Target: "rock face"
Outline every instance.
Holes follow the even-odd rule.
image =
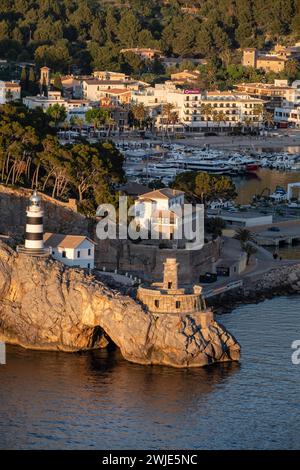
[[[4,244],[0,242],[0,340],[34,349],[73,351],[107,346],[110,339],[119,347],[124,358],[130,361],[142,364],[162,364],[177,367],[191,367],[202,366],[216,362],[239,360],[240,348],[236,340],[214,320],[207,328],[201,328],[197,315],[166,315],[156,316],[144,311],[143,307],[132,299],[110,289],[92,277],[79,270],[69,268],[51,259],[40,259],[18,254]]]
[[[272,268],[268,271],[253,279],[250,277],[244,279],[244,285],[240,288],[234,291],[228,291],[216,297],[209,299],[209,304],[213,304],[215,308],[221,311],[229,311],[236,305],[240,303],[257,303],[269,298],[282,295],[299,294],[300,292],[300,263],[294,262],[291,263]]]

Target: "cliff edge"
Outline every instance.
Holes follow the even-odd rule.
[[[91,276],[77,269],[71,269],[51,259],[36,258],[17,253],[5,244],[0,242],[0,340],[32,349],[74,351],[106,347],[111,340],[119,347],[124,358],[132,362],[143,364],[158,364],[179,367],[191,367],[202,366],[216,362],[239,360],[240,348],[236,340],[220,325],[215,320],[207,328],[201,328],[198,315],[154,315],[145,311],[142,306],[130,298],[112,290]]]

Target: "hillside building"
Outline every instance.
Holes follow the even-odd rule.
[[[21,87],[19,83],[13,82],[4,81],[0,81],[0,104],[4,104],[8,102],[19,100],[21,99]]]
[[[94,268],[94,259],[95,243],[86,236],[74,235],[68,235],[52,233],[44,233],[44,246],[49,249],[53,258],[68,266],[92,269]]]

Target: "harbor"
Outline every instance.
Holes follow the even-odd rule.
[[[260,147],[254,146],[252,141],[248,146],[235,145],[238,141],[231,138],[231,144],[227,146],[225,141],[223,146],[216,145],[216,140],[211,144],[207,138],[202,142],[201,138],[194,137],[192,141],[188,138],[181,141],[146,140],[142,141],[138,140],[127,141],[123,140],[116,140],[116,146],[125,157],[124,170],[128,180],[144,184],[156,181],[167,186],[172,183],[178,174],[189,171],[207,172],[216,175],[249,176],[261,169],[268,169],[294,173],[300,172],[300,147],[287,147],[283,146],[272,148],[267,139],[260,141]],[[241,141],[245,144],[247,140],[247,136]]]

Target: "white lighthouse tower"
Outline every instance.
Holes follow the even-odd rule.
[[[47,256],[49,253],[49,249],[44,248],[43,234],[44,236],[43,227],[43,219],[44,213],[42,208],[41,199],[35,190],[29,201],[29,204],[26,210],[26,219],[25,242],[25,246],[18,246],[18,252],[30,255],[37,256]]]

